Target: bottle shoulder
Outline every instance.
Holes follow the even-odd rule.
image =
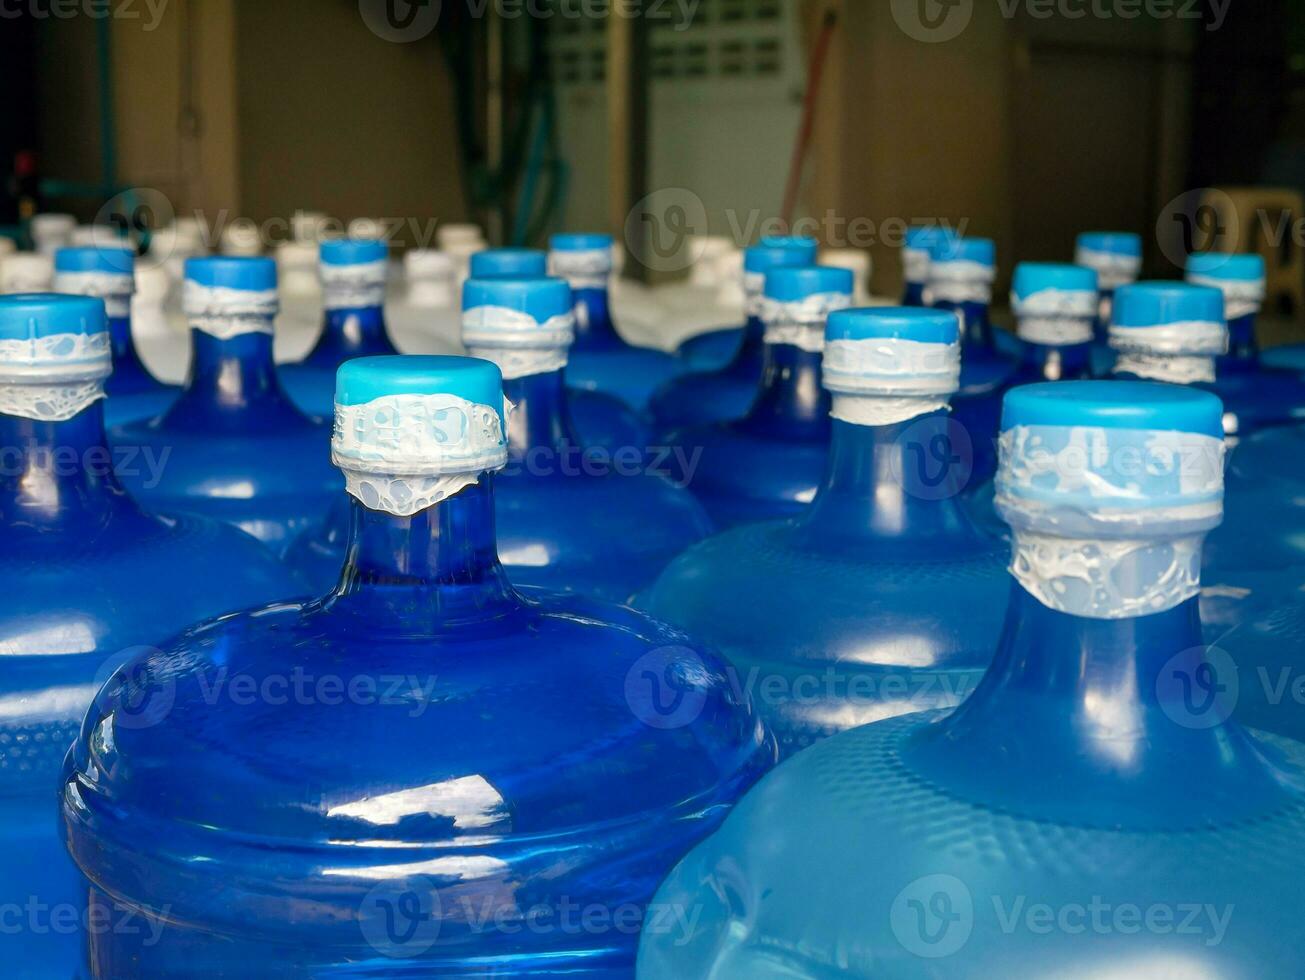
[[[1222,825],[1133,831],[1032,819],[964,801],[917,777],[903,759],[901,745],[946,714],[935,712],[862,726],[805,749],[762,780],[712,838],[698,848],[667,878],[652,907],[702,907],[705,911],[690,937],[645,933],[640,956],[640,976],[762,975],[781,950],[799,950],[785,975],[806,978],[883,976],[884,965],[921,955],[963,977],[1079,975],[1091,964],[1107,976],[1152,976],[1149,966],[1130,974],[1128,965],[1180,955],[1216,976],[1272,975],[1305,933],[1279,906],[1305,898],[1300,840],[1305,831],[1302,797],[1272,814]],[[1035,932],[1021,916],[1030,903],[1087,914],[1103,906],[1108,920],[1120,908],[1176,907],[1218,901],[1222,944],[1140,929]],[[1305,771],[1305,746],[1263,735],[1262,742],[1295,778]],[[946,919],[920,918],[931,911],[953,913],[961,927],[950,933]]]
[[[326,603],[282,604],[216,620],[192,629],[129,672],[136,686],[115,691],[112,682],[93,708],[71,760],[64,803],[83,809],[87,831],[129,849],[146,846],[138,828],[153,827],[151,846],[200,849],[237,875],[254,874],[267,848],[315,853],[311,865],[351,867],[367,860],[414,866],[451,851],[509,868],[538,860],[536,849],[593,850],[688,820],[737,796],[773,760],[773,746],[748,707],[731,691],[720,663],[680,635],[636,613],[587,601],[534,596],[498,620],[429,636],[375,628]]]

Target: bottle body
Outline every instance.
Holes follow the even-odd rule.
[[[641,600],[640,607],[712,645],[729,659],[739,689],[747,691],[778,739],[782,758],[836,732],[891,716],[957,704],[972,691],[986,665],[999,630],[1007,585],[1003,544],[978,533],[959,510],[945,470],[967,463],[949,454],[941,462],[927,455],[929,448],[952,431],[946,415],[937,413],[891,425],[868,427],[835,420],[829,471],[812,507],[796,518],[737,527],[695,546],[676,559]],[[936,601],[941,589],[948,591],[948,603]]]
[[[190,517],[162,519],[144,511],[120,489],[114,474],[115,455],[104,442],[101,401],[67,420],[50,423],[0,414],[0,443],[10,464],[0,483],[0,514],[8,530],[0,564],[0,589],[8,597],[0,617],[0,646],[6,653],[0,698],[16,706],[0,725],[0,842],[9,856],[0,868],[0,892],[21,911],[0,939],[8,970],[15,976],[70,975],[76,966],[86,894],[61,844],[50,804],[63,759],[99,686],[127,656],[163,641],[198,619],[296,595],[302,588],[254,539],[227,527]]]
[[[186,390],[163,416],[115,428],[110,436],[116,452],[132,462],[118,469],[126,488],[152,508],[166,513],[195,513],[242,529],[280,552],[295,536],[320,521],[341,487],[340,475],[329,463],[330,426],[299,411],[282,392],[271,359],[271,334],[259,332],[246,333],[223,340],[198,330],[193,332],[195,354]]]
[[[93,969],[106,976],[128,961],[145,974],[244,972],[248,965],[299,972],[417,968],[445,975],[612,975],[630,971],[640,922],[657,882],[674,859],[707,831],[774,759],[773,744],[727,685],[720,664],[677,634],[627,609],[586,600],[519,593],[507,584],[494,554],[490,484],[479,482],[406,519],[352,504],[349,555],[338,588],[325,599],[207,623],[169,643],[158,663],[173,707],[148,731],[126,732],[118,693],[108,693],[85,730],[113,729],[113,744],[84,739],[68,760],[63,809],[69,848],[92,882],[92,901],[148,914],[168,906],[168,922],[159,939],[115,934],[93,945]],[[586,908],[591,928],[575,925]],[[200,749],[213,736],[222,750]]]

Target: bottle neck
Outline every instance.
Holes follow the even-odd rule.
[[[981,536],[958,503],[969,479],[970,459],[953,441],[956,425],[945,411],[937,411],[887,425],[860,425],[833,419],[830,459],[825,481],[808,512],[800,519],[801,534],[838,548],[852,541],[873,543],[878,551],[907,558],[920,556],[922,549],[945,540],[953,554],[956,547],[988,550],[992,544]]]
[[[1091,341],[1065,345],[1051,345],[1024,340],[1021,346],[1020,377],[1025,380],[1052,381],[1082,379],[1091,376]]]
[[[924,296],[925,282],[918,282],[906,281],[904,287],[902,301],[902,305],[908,307],[921,307],[925,306]]]
[[[273,338],[270,332],[248,332],[223,339],[195,328],[192,333],[192,359],[188,379],[182,394],[167,416],[169,422],[174,423],[218,416],[233,417],[246,415],[257,416],[265,422],[269,411],[292,408],[278,382],[273,357]]]
[[[557,370],[504,381],[504,394],[513,407],[508,420],[509,458],[514,461],[520,461],[532,450],[546,449],[561,451],[579,444],[572,426],[563,371]]]
[[[821,437],[829,432],[830,395],[822,386],[821,370],[822,354],[817,351],[807,351],[793,344],[769,343],[765,346],[761,383],[754,402],[743,422],[749,426],[761,425],[782,435]]]
[[[113,373],[106,385],[109,389],[114,387],[113,381],[119,381],[127,377],[135,377],[147,373],[132,336],[130,315],[108,317],[108,323],[113,363]],[[130,297],[125,299],[129,306]]]
[[[381,304],[354,308],[329,308],[325,309],[322,333],[305,362],[333,368],[343,361],[357,357],[394,354],[399,353],[388,336]]]
[[[1240,728],[1228,720],[1227,683],[1236,673],[1224,654],[1208,654],[1203,644],[1197,596],[1152,615],[1113,619],[1085,618],[1050,609],[1016,582],[995,658],[979,687],[950,718],[913,741],[905,753],[910,767],[967,799],[996,805],[1021,816],[1091,825],[1171,829],[1263,813],[1283,804],[1286,791]]]
[[[73,524],[100,523],[118,510],[132,506],[114,474],[114,457],[105,438],[102,401],[96,401],[68,420],[51,422],[0,413],[0,523],[11,530],[24,527],[43,529]]]
[[[574,298],[576,319],[575,328],[575,338],[572,349],[578,351],[601,351],[625,346],[624,342],[616,331],[611,317],[608,288],[604,287],[583,287],[574,289]]]
[[[940,301],[934,304],[935,308],[959,313],[961,320],[961,342],[963,351],[979,350],[990,351],[994,349],[994,340],[990,318],[990,308],[988,303],[969,300],[960,302]]]
[[[761,371],[764,363],[766,346],[764,340],[765,326],[759,316],[748,314],[744,328],[741,343],[728,369],[741,372],[753,377]]]
[[[327,607],[353,612],[405,632],[437,630],[448,626],[482,621],[518,608],[520,603],[499,562],[496,548],[492,475],[482,474],[479,482],[462,489],[445,500],[406,518],[370,509],[351,497],[350,537],[339,584],[326,600]]]
[[[1220,368],[1252,365],[1258,362],[1259,352],[1255,326],[1256,317],[1254,313],[1228,320],[1229,345],[1227,354],[1218,358]]]

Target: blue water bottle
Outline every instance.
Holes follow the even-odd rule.
[[[787,761],[757,786],[718,830],[671,874],[653,904],[702,910],[693,926],[647,920],[638,965],[642,980],[790,978],[1195,977],[1293,977],[1305,929],[1296,912],[1305,890],[1305,744],[1242,729],[1227,714],[1237,679],[1226,660],[1202,646],[1198,601],[1201,536],[1219,521],[1223,454],[1221,407],[1216,396],[1193,388],[1122,381],[1086,381],[1016,387],[1005,397],[998,502],[1014,531],[1010,603],[993,664],[975,692],[959,708],[880,721],[827,739]]]
[[[824,476],[829,446],[829,396],[821,384],[821,359],[826,318],[831,311],[850,306],[853,277],[850,270],[820,266],[774,268],[766,273],[761,317],[765,325],[765,366],[750,410],[740,419],[681,428],[668,433],[665,441],[682,468],[683,479],[706,508],[716,525],[725,526],[797,515],[810,505]]]
[[[0,900],[5,910],[0,946],[7,977],[70,977],[76,968],[85,894],[59,841],[54,803],[59,767],[98,686],[125,656],[165,640],[194,620],[296,594],[299,590],[281,566],[253,539],[226,526],[190,517],[161,517],[144,510],[122,490],[113,468],[154,470],[165,461],[143,454],[128,455],[111,450],[103,433],[104,383],[111,373],[114,344],[100,298],[47,294],[0,296],[0,572],[0,706]]]
[[[959,321],[952,312],[886,307],[834,311],[827,320],[823,381],[832,394],[832,440],[828,470],[809,510],[792,520],[757,523],[723,532],[687,550],[664,571],[641,603],[655,617],[680,627],[722,652],[778,738],[784,757],[829,734],[896,714],[956,704],[974,688],[997,640],[1008,583],[1003,544],[978,532],[957,505],[972,463],[966,433],[948,418],[947,401],[960,385]]]
[[[1085,267],[1065,264],[1024,262],[1017,265],[1012,283],[1011,304],[1016,320],[1020,354],[1018,364],[999,387],[956,399],[955,418],[968,431],[975,447],[974,481],[991,477],[996,468],[996,440],[1001,408],[1001,392],[1012,386],[1040,381],[1053,381],[1088,378],[1091,373],[1091,349],[1093,325],[1099,307],[1097,273]],[[973,347],[964,349],[963,358],[968,358]]]
[[[193,353],[190,373],[181,396],[162,416],[114,429],[110,438],[119,452],[150,452],[165,463],[156,474],[142,469],[121,473],[124,484],[138,498],[160,511],[195,513],[239,527],[279,551],[303,530],[321,520],[339,491],[339,476],[325,456],[331,430],[324,420],[303,415],[281,388],[272,355],[273,319],[278,309],[275,263],[267,258],[211,257],[187,259],[184,303],[191,330]]]
[[[678,360],[666,352],[633,346],[620,336],[612,319],[608,286],[613,267],[611,235],[591,233],[554,234],[550,240],[549,263],[552,274],[567,280],[572,289],[576,305],[575,341],[567,368],[568,385],[586,391],[602,392],[620,399],[639,413],[644,413],[653,391],[683,368]]]
[[[1217,375],[1213,385],[1229,412],[1229,435],[1245,436],[1259,430],[1279,425],[1305,422],[1305,380],[1286,372],[1263,369],[1254,325],[1265,296],[1265,262],[1259,255],[1204,253],[1190,256],[1187,265],[1187,282],[1214,288],[1223,294],[1229,340],[1228,351],[1217,358]]]
[[[565,281],[554,278],[514,279],[470,279],[465,283],[463,299],[463,341],[470,353],[498,364],[511,408],[508,418],[508,465],[495,479],[498,555],[513,582],[623,602],[648,585],[675,555],[710,532],[711,524],[692,494],[671,482],[673,458],[648,457],[632,446],[612,452],[581,443],[572,425],[569,409],[570,393],[562,380],[575,325],[571,292]],[[288,555],[289,562],[319,588],[328,589],[338,577],[348,539],[348,511],[337,505],[326,525],[305,534]]]
[[[97,976],[249,975],[630,976],[641,917],[659,881],[677,858],[712,829],[774,758],[773,740],[729,684],[722,663],[682,635],[624,607],[513,588],[496,556],[494,475],[508,460],[504,395],[497,366],[471,357],[414,356],[352,359],[340,368],[333,452],[351,497],[350,541],[337,587],[318,601],[277,605],[199,625],[108,679],[66,764],[61,801],[67,847],[88,879],[91,913],[110,922],[128,913],[158,930],[110,930],[91,939],[91,968]],[[128,707],[156,704],[148,725],[134,724]]]
[[[925,292],[929,282],[929,272],[933,250],[942,241],[957,237],[950,227],[939,225],[910,226],[906,232],[901,252],[902,271],[904,287],[902,305],[910,307],[927,306]]]
[[[646,448],[649,443],[648,429],[641,417],[618,398],[602,392],[573,389],[569,396],[572,421],[584,446],[600,448],[612,453],[631,447]],[[547,254],[541,250],[521,248],[495,248],[473,253],[470,259],[471,278],[537,278],[547,275]]]
[[[98,297],[105,304],[112,347],[113,373],[103,384],[107,400],[103,410],[106,422],[110,426],[155,416],[175,400],[179,392],[177,387],[160,382],[151,375],[141,359],[132,336],[131,321],[131,302],[135,289],[135,254],[129,245],[111,245],[60,248],[55,254],[55,271],[53,287],[56,292]]]
[[[1091,269],[1097,273],[1100,298],[1099,312],[1094,325],[1092,357],[1092,374],[1099,377],[1109,375],[1115,354],[1109,346],[1107,334],[1111,318],[1114,291],[1138,280],[1142,264],[1142,238],[1134,233],[1115,231],[1092,231],[1079,234],[1076,241],[1074,264]]]
[[[816,259],[817,245],[814,239],[803,237],[771,236],[762,239],[759,245],[746,249],[744,255],[744,291],[747,322],[733,358],[718,370],[692,372],[670,380],[655,392],[649,404],[655,433],[661,435],[684,426],[725,421],[743,416],[752,404],[763,369],[765,350],[762,310],[766,271],[775,268],[812,265]]]
[[[310,352],[299,362],[282,366],[280,373],[285,389],[304,412],[329,419],[333,410],[335,371],[342,362],[355,357],[393,354],[398,352],[387,330],[383,310],[388,272],[388,249],[385,241],[369,238],[346,238],[323,241],[319,248],[319,273],[324,311],[322,331]]]
[[[927,305],[958,313],[962,323],[962,375],[959,395],[963,400],[997,393],[1014,368],[1012,360],[997,348],[995,331],[990,316],[992,288],[996,273],[995,244],[992,239],[941,234],[933,240],[928,267],[928,283],[924,295]]]

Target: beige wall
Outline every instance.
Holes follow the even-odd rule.
[[[1154,250],[1155,214],[1181,189],[1186,153],[1189,27],[1141,21],[1075,21],[1004,18],[997,3],[975,2],[970,23],[955,39],[929,44],[908,36],[894,20],[890,2],[830,0],[840,11],[840,25],[831,54],[827,83],[831,101],[818,113],[805,211],[817,215],[830,208],[843,220],[870,218],[881,231],[873,248],[875,292],[892,297],[900,291],[900,262],[893,242],[884,242],[885,221],[944,220],[997,241],[1001,295],[1016,259],[1070,260],[1076,231],[1104,225],[1139,232]]]
[[[425,231],[430,219],[464,220],[466,216],[460,180],[451,86],[435,35],[407,44],[388,43],[371,33],[359,15],[357,3],[316,0],[237,0],[236,35],[240,153],[238,167],[243,209],[256,220],[289,216],[297,208],[317,209],[344,220],[362,216],[404,219],[417,224],[396,241],[406,244]]]

